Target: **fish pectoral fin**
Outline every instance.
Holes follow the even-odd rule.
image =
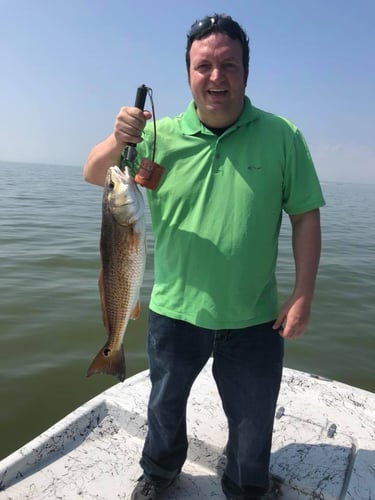
[[[135,306],[132,311],[130,317],[130,319],[135,320],[139,317],[140,311],[140,300],[138,299]]]
[[[129,236],[130,248],[136,253],[138,253],[139,249],[140,249],[143,242],[142,234],[136,230],[133,225],[132,231]]]
[[[105,329],[108,333],[109,330],[109,324],[107,311],[105,299],[104,284],[104,277],[103,270],[101,267],[99,274],[98,280],[98,284],[100,299],[102,315],[102,318]]]
[[[88,377],[94,374],[101,373],[112,375],[118,378],[121,382],[125,380],[125,374],[126,370],[124,353],[122,344],[118,350],[109,347],[108,342],[107,342],[104,347],[100,350],[90,365],[87,372],[87,377]]]

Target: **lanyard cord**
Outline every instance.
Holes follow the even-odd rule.
[[[147,88],[147,92],[149,96],[151,104],[153,121],[153,136],[152,155],[152,162],[154,162],[156,150],[156,123],[155,110],[153,96],[153,92],[151,88]]]

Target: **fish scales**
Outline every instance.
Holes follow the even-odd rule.
[[[139,312],[139,294],[143,280],[146,257],[145,204],[143,196],[126,167],[124,174],[118,167],[110,167],[107,174],[104,190],[102,208],[102,223],[100,243],[101,262],[102,266],[99,276],[99,284],[103,321],[108,337],[107,342],[94,358],[87,372],[88,376],[97,373],[106,373],[116,376],[121,381],[125,379],[125,359],[123,349],[123,339],[129,319],[136,319]]]
[[[140,286],[139,279],[140,275],[139,270],[141,256],[138,247],[134,248],[133,238],[135,238],[131,226],[125,227],[115,224],[111,224],[112,229],[111,234],[102,233],[101,242],[101,246],[103,281],[107,320],[108,324],[107,329],[113,333],[111,340],[111,344],[117,344],[121,333],[128,320],[133,309],[136,304],[137,296]],[[105,226],[111,225],[104,221]],[[105,217],[112,217],[110,213]],[[116,247],[116,251],[112,250]]]

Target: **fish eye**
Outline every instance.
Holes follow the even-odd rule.
[[[114,182],[112,181],[111,181],[108,186],[110,190],[113,190],[115,186]]]

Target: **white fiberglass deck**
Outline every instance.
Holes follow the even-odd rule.
[[[148,372],[142,372],[98,395],[19,450],[0,462],[0,499],[19,500],[60,499],[64,500],[87,499],[105,500],[128,499],[141,471],[138,464],[146,431],[146,407],[150,388]],[[322,499],[339,500],[375,500],[375,395],[337,382],[323,380],[294,370],[284,369],[283,381],[276,412],[271,464],[272,490],[267,497],[287,500]],[[220,484],[220,477],[225,459],[222,454],[227,438],[225,420],[216,388],[211,375],[210,361],[195,382],[189,401],[188,410],[189,453],[183,472],[162,498],[172,500],[224,499]]]

